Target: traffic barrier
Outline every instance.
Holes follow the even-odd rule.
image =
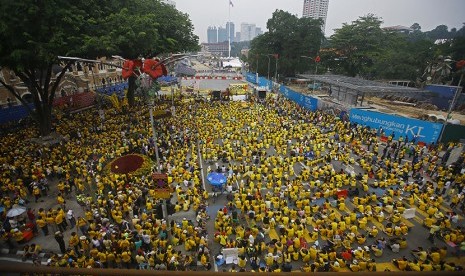
[[[243,80],[243,77],[241,76],[232,77],[230,76],[185,76],[181,78],[184,80],[194,80],[192,79],[201,80],[207,80],[205,79],[212,80]]]
[[[72,109],[80,109],[88,107],[94,104],[95,100],[95,93],[91,92],[83,92],[85,93],[80,93],[57,98],[54,100],[53,105],[54,107],[58,107],[60,108],[66,106],[70,107]]]

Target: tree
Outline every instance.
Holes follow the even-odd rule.
[[[14,72],[28,88],[31,94],[35,110],[31,109],[21,97],[14,87],[5,80],[0,79],[1,83],[24,105],[31,111],[38,124],[40,135],[46,135],[50,133],[52,125],[52,106],[56,90],[64,74],[72,66],[71,62],[66,63],[58,74],[53,73],[52,67],[59,63],[57,56],[75,53],[82,41],[83,19],[87,17],[84,3],[80,1],[54,0],[41,1],[27,0],[21,1],[1,0],[0,21],[0,66],[8,68]]]
[[[406,79],[415,82],[421,74],[425,64],[434,52],[434,43],[426,39],[410,40],[408,35],[395,33],[391,33],[386,36],[381,53],[374,60],[372,73],[374,78],[381,79]]]
[[[251,67],[255,69],[258,58],[259,60],[259,74],[266,75],[268,70],[268,60],[267,55],[278,55],[278,73],[283,76],[294,76],[297,72],[301,72],[315,65],[307,60],[302,60],[301,56],[316,56],[319,50],[323,36],[321,29],[322,21],[309,18],[300,18],[287,12],[280,10],[276,10],[267,22],[267,27],[268,31],[252,40],[248,60]],[[274,75],[276,66],[270,66],[270,75]],[[273,60],[274,56],[269,56]]]
[[[334,49],[336,54],[335,58],[339,58],[341,60],[340,64],[347,75],[354,77],[358,75],[361,75],[368,78],[372,77],[370,73],[374,58],[380,54],[385,40],[386,34],[380,27],[382,20],[372,14],[368,14],[368,15],[361,17],[350,24],[344,23],[342,27],[335,30],[335,33],[331,37],[331,44]]]
[[[250,47],[250,41],[242,41],[240,42],[232,42],[231,45],[231,56],[236,57],[241,57],[241,51],[242,49],[246,49]]]
[[[419,23],[415,23],[410,27],[413,31],[413,32],[417,31],[421,31],[421,25],[420,27]]]
[[[408,38],[410,41],[414,41],[427,39],[426,33],[425,33],[421,31],[421,26],[417,23],[415,23],[410,27],[412,30],[413,31],[408,34]]]
[[[114,55],[119,55],[127,59],[147,58],[151,58],[161,53],[169,53],[198,50],[198,37],[193,34],[193,26],[187,14],[182,13],[172,6],[157,1],[136,0],[132,1],[123,1],[118,11],[108,14],[94,23],[91,27],[95,32],[89,33],[84,42],[85,52],[93,56]],[[135,81],[136,77],[134,76],[128,79],[129,86],[128,91],[128,101],[130,106],[134,106],[134,92],[136,88]]]
[[[428,32],[426,32],[427,36],[434,41],[438,39],[447,39],[451,38],[451,36],[446,25],[438,25],[436,28]]]
[[[151,57],[163,52],[175,52],[197,48],[198,39],[193,33],[193,27],[187,15],[180,12],[168,5],[155,1],[136,0],[132,1],[95,0],[79,1],[56,0],[0,0],[1,9],[0,14],[0,66],[10,68],[28,88],[32,96],[35,110],[30,110],[38,123],[41,136],[49,134],[52,126],[52,107],[57,87],[65,73],[71,66],[71,62],[65,63],[58,74],[54,74],[52,68],[60,63],[57,56],[79,56],[93,59],[97,56],[121,55],[130,58],[141,57]],[[29,107],[12,86],[4,80],[0,81],[24,106]],[[133,96],[136,79],[132,79],[130,92]],[[133,97],[129,98],[133,104]]]

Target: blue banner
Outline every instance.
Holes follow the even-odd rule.
[[[318,101],[317,99],[307,95],[302,94],[298,92],[294,91],[283,85],[281,85],[279,90],[283,96],[292,101],[303,107],[312,111],[317,111]]]
[[[267,79],[267,78],[259,76],[257,81],[257,74],[255,73],[247,72],[245,76],[247,81],[260,87],[267,87],[270,91],[272,88],[272,81]]]
[[[0,124],[2,124],[14,121],[18,121],[28,116],[29,115],[29,111],[25,106],[21,105],[15,105],[15,106],[3,108],[0,108]],[[33,104],[30,104],[31,109],[35,109],[34,108]]]
[[[271,81],[264,77],[259,77],[258,86],[262,87],[266,87],[271,90],[272,84],[271,86]]]
[[[257,75],[254,73],[248,72],[246,75],[246,80],[251,83],[256,84],[257,84]]]
[[[385,135],[389,136],[394,133],[394,139],[398,139],[402,136],[403,137],[407,136],[410,142],[415,137],[417,141],[421,141],[427,143],[427,144],[436,143],[440,135],[443,125],[439,123],[435,123],[409,118],[377,112],[357,109],[354,108],[350,110],[350,120],[351,122],[377,129],[379,133],[381,127],[385,134]]]

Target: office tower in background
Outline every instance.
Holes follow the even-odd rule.
[[[323,23],[322,28],[323,34],[325,31],[325,27],[326,21],[329,2],[329,0],[304,0],[303,8],[303,12],[302,16],[305,17],[309,17],[315,19],[322,19]]]

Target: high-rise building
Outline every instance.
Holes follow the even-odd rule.
[[[208,43],[217,43],[218,41],[218,31],[216,27],[211,27],[210,25],[207,30],[207,39]]]
[[[256,37],[256,31],[257,29],[255,24],[243,23],[241,23],[241,37],[240,41],[250,41],[254,38]]]
[[[227,29],[223,27],[218,27],[218,43],[227,42],[228,40],[228,36]]]
[[[304,0],[303,11],[303,17],[310,17],[316,19],[322,19],[323,21],[322,29],[323,33],[325,31],[325,27],[326,21],[329,2],[329,0]]]
[[[240,38],[241,34],[240,32],[237,32],[235,33],[234,42],[240,42]]]
[[[230,38],[232,43],[234,40],[235,30],[235,26],[233,22],[227,22],[226,25],[226,29],[228,33],[228,30],[230,35],[229,35],[228,39]]]

